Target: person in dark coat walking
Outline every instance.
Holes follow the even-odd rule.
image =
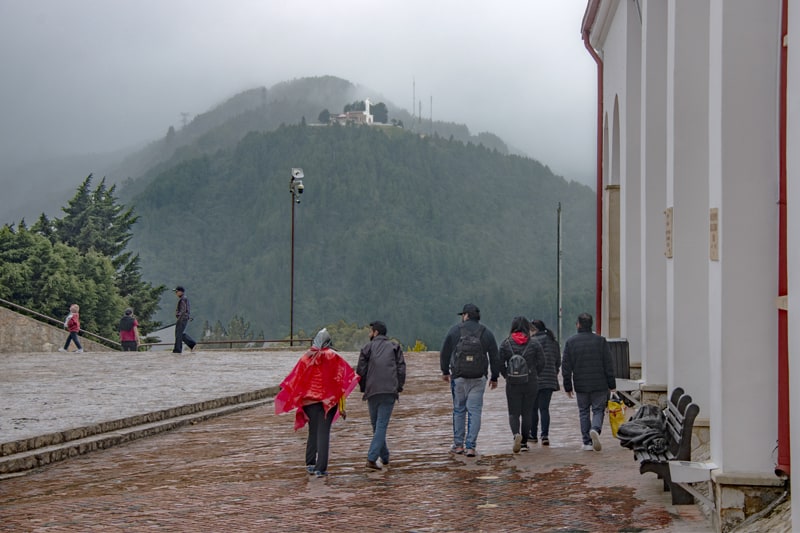
[[[616,385],[609,345],[604,337],[596,334],[592,331],[593,319],[588,313],[580,313],[576,325],[578,332],[566,341],[563,354],[562,373],[565,392],[571,399],[574,391],[578,403],[583,450],[600,451],[602,447],[599,438],[602,428],[605,411],[610,394],[616,390]]]
[[[549,408],[553,392],[559,390],[558,376],[561,366],[561,359],[560,346],[553,333],[546,326],[542,320],[535,319],[531,322],[534,341],[538,341],[542,348],[545,356],[545,367],[538,375],[538,390],[536,400],[532,410],[531,419],[531,434],[530,440],[537,443],[537,429],[541,419],[541,431],[540,435],[542,445],[549,446],[549,437],[550,415]]]
[[[499,348],[499,355],[502,362],[501,373],[506,380],[506,396],[510,428],[514,438],[512,451],[516,453],[523,451],[528,451],[528,442],[531,431],[531,415],[537,395],[538,385],[538,376],[545,366],[545,356],[539,343],[530,337],[531,325],[527,318],[518,315],[512,319],[509,337],[501,342]],[[513,355],[520,355],[525,361],[527,375],[523,376],[513,375],[512,360]]]
[[[388,339],[386,325],[380,321],[370,323],[369,342],[360,351],[356,372],[360,378],[359,382],[363,399],[367,401],[373,433],[373,437],[368,451],[366,469],[381,470],[382,466],[376,462],[379,458],[384,467],[389,464],[390,454],[386,441],[387,429],[395,403],[403,389],[406,378],[406,365],[402,348],[399,344]]]
[[[175,313],[176,320],[175,329],[175,339],[173,353],[180,354],[184,343],[188,345],[192,353],[195,353],[195,349],[196,343],[185,331],[191,318],[190,307],[189,301],[185,294],[185,290],[183,286],[177,286],[174,291],[178,300]]]
[[[445,338],[440,351],[440,364],[443,380],[449,383],[453,400],[453,423],[454,443],[449,451],[455,454],[464,454],[468,457],[476,457],[476,442],[480,431],[484,392],[487,386],[487,375],[490,390],[496,389],[501,367],[496,340],[492,332],[480,323],[481,316],[479,308],[473,304],[465,304],[460,312],[461,322],[451,327]],[[476,377],[472,375],[466,376],[458,363],[458,348],[460,339],[476,335],[480,342],[480,356],[475,359],[483,365],[482,375]]]

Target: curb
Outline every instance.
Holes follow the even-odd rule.
[[[280,387],[272,387],[247,393],[194,403],[85,427],[4,443],[0,447],[0,480],[20,476],[52,463],[153,435],[212,418],[271,403]]]

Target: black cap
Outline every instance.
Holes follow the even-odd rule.
[[[180,291],[181,292],[185,292],[185,290],[183,286],[178,286],[172,291],[176,292]]]
[[[387,331],[387,329],[385,323],[381,321],[374,321],[369,324],[370,327],[374,330],[380,335],[386,335]]]
[[[481,313],[479,309],[476,305],[472,304],[465,304],[463,307],[462,311],[458,313],[458,315],[462,315],[466,313],[473,314]]]

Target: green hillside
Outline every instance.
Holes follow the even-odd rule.
[[[144,278],[157,283],[186,285],[196,319],[190,329],[197,336],[204,321],[226,323],[235,315],[243,316],[268,339],[288,336],[290,312],[291,196],[288,190],[290,168],[303,167],[305,174],[305,192],[295,212],[295,286],[294,329],[312,333],[320,326],[343,320],[363,324],[380,318],[389,325],[389,334],[410,345],[418,338],[435,350],[465,301],[479,304],[486,324],[504,337],[514,314],[542,318],[555,330],[556,321],[556,207],[562,202],[564,315],[567,332],[577,313],[594,309],[594,193],[590,188],[558,177],[536,161],[440,137],[422,137],[399,128],[298,126],[247,135],[235,147],[184,161],[161,171],[130,200],[140,217],[130,249],[140,252]],[[162,318],[167,322],[175,301],[170,292],[163,303]]]

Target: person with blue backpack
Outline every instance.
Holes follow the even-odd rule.
[[[499,353],[502,363],[501,372],[506,381],[506,395],[510,428],[514,438],[512,452],[528,451],[528,439],[531,432],[531,414],[538,394],[538,376],[545,366],[545,355],[539,342],[531,337],[531,324],[523,315],[512,318],[509,336],[500,343]]]

